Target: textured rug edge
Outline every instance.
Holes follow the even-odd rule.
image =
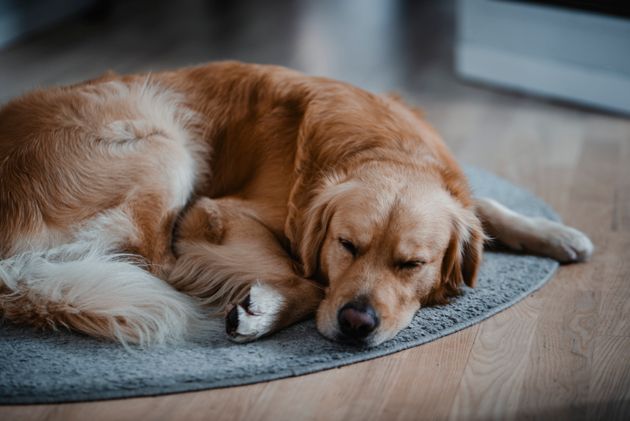
[[[547,258],[553,265],[546,277],[541,278],[540,282],[529,290],[517,296],[512,300],[495,307],[492,311],[427,337],[416,343],[409,343],[397,349],[391,350],[368,350],[364,353],[344,359],[340,364],[331,367],[329,363],[317,363],[303,369],[285,370],[276,373],[245,377],[236,377],[215,382],[186,382],[162,388],[146,388],[141,392],[133,391],[133,395],[126,394],[122,391],[87,393],[65,400],[56,398],[27,396],[21,397],[14,396],[10,397],[0,396],[0,405],[4,406],[13,405],[40,405],[73,403],[154,397],[173,394],[193,393],[208,390],[244,386],[300,376],[335,369],[362,362],[394,354],[429,343],[441,338],[449,336],[486,320],[494,316],[528,297],[539,290],[553,278],[560,264]]]

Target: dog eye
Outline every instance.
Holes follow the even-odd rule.
[[[357,248],[352,242],[348,240],[343,238],[339,238],[339,241],[342,246],[349,252],[354,256],[358,255],[357,254]]]
[[[398,269],[403,270],[409,270],[416,269],[420,267],[425,264],[425,262],[420,260],[411,260],[407,261],[401,262],[397,264]]]

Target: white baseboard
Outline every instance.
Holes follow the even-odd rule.
[[[473,45],[464,44],[456,46],[456,69],[462,77],[515,89],[562,99],[570,100],[587,105],[601,107],[615,112],[630,113],[630,75],[589,68],[573,64],[566,63]]]
[[[630,113],[630,19],[607,16],[581,11],[520,2],[487,0],[459,0],[457,12],[457,40],[455,50],[456,70],[462,77],[523,91],[559,98],[623,113]]]

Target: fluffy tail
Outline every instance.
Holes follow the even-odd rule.
[[[116,340],[124,344],[150,345],[177,341],[200,333],[203,325],[203,316],[193,299],[177,291],[162,280],[155,277],[131,261],[128,256],[113,253],[93,243],[75,243],[62,246],[43,252],[28,252],[0,261],[0,315],[12,321],[53,329],[64,327],[93,336]]]

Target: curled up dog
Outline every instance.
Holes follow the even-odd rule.
[[[482,258],[484,242],[491,238],[514,249],[552,257],[562,262],[584,261],[594,248],[585,234],[559,223],[520,215],[489,199],[472,197],[464,174],[441,139],[416,110],[396,98],[376,95],[337,81],[307,76],[281,67],[223,62],[148,75],[106,76],[75,85],[34,91],[7,103],[0,112],[0,315],[10,321],[48,328],[64,328],[125,343],[158,344],[202,335],[207,315],[218,310],[225,317],[227,334],[236,342],[252,341],[315,314],[319,331],[329,339],[374,346],[395,336],[422,306],[446,303],[464,284],[473,287]]]

